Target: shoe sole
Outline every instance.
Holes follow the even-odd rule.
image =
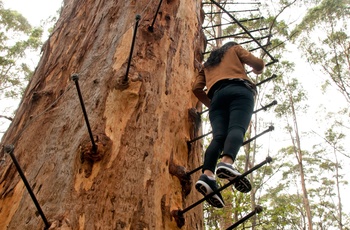
[[[198,181],[195,185],[196,190],[199,192],[204,196],[205,196],[213,192],[209,185],[204,182],[200,181]],[[221,200],[217,194],[215,194],[206,200],[211,205],[217,208],[221,208],[225,206],[224,205]]]
[[[246,178],[244,177],[240,177],[234,184],[234,186],[239,192],[246,193],[250,192],[252,188],[250,181]]]
[[[239,175],[234,174],[234,173],[226,168],[222,167],[220,167],[216,170],[216,174],[219,178],[223,179],[227,179],[231,181],[235,179],[236,177],[241,177],[237,180],[234,184],[234,186],[239,192],[246,193],[250,192],[252,188],[251,184],[248,179]]]
[[[216,174],[219,178],[224,179],[232,180],[236,178],[237,176],[241,176],[239,175],[238,175],[229,170],[225,167],[218,167],[216,171]]]

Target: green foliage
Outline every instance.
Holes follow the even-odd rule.
[[[294,110],[305,112],[308,106],[302,102],[307,99],[306,91],[302,87],[298,80],[295,78],[290,78],[290,80],[286,74],[284,77],[278,78],[275,81],[274,87],[270,95],[267,96],[270,98],[276,98],[274,99],[280,98],[279,101],[282,101],[276,107],[275,111],[277,116],[281,118],[286,116],[292,114]],[[286,62],[282,62],[283,68],[291,69],[293,64]],[[291,131],[292,127],[286,123],[285,129]]]
[[[303,210],[302,205],[302,197],[297,194],[292,194],[282,193],[283,190],[277,187],[278,188],[269,190],[270,196],[266,197],[262,197],[262,199],[266,199],[267,207],[264,211],[263,215],[260,216],[261,220],[264,224],[262,229],[296,229],[296,226],[303,226],[305,223],[305,214],[301,211]]]
[[[29,79],[32,74],[32,68],[25,59],[27,56],[29,51],[36,51],[42,44],[41,38],[43,33],[43,28],[32,28],[26,19],[16,11],[4,9],[0,3],[0,96],[11,97],[15,98],[20,96]]]
[[[312,8],[308,10],[307,15],[303,19],[301,23],[295,28],[293,33],[299,35],[303,33],[311,33],[323,23],[328,23],[334,20],[348,20],[350,13],[349,3],[350,4],[348,0],[323,0],[321,3]]]
[[[350,63],[350,58],[349,45],[350,41],[349,32],[350,2],[347,0],[323,0],[322,2],[309,10],[301,22],[295,27],[294,32],[297,36],[294,41],[298,44],[300,48],[303,52],[309,63],[319,67],[319,70],[326,74],[329,78],[330,82],[326,80],[323,86],[324,91],[331,81],[336,85],[349,103],[350,103],[350,93],[349,89],[350,85],[350,77],[349,73]]]

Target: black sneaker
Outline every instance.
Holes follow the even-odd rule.
[[[234,169],[232,166],[222,162],[221,162],[217,164],[216,174],[217,176],[222,179],[227,179],[231,181],[235,179],[236,177],[240,177],[234,183],[234,187],[239,191],[243,193],[247,193],[251,191],[252,187],[251,184],[247,178],[243,177],[241,177],[241,173]]]
[[[216,181],[214,180],[209,179],[207,175],[203,174],[202,174],[197,182],[196,181],[195,187],[199,193],[200,192],[203,196],[205,196],[219,189],[218,188]],[[218,208],[223,208],[225,204],[221,195],[220,192],[215,194],[206,200],[211,205]]]

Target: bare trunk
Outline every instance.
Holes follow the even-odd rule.
[[[222,16],[223,15],[219,14],[215,16],[215,24],[217,25],[221,25],[222,23]],[[218,26],[217,29],[216,34],[217,32],[216,37],[222,37],[223,33],[222,28],[222,26]],[[217,47],[221,47],[222,45],[222,39],[216,39],[216,45]],[[220,11],[219,7],[215,6],[213,6],[217,9],[213,12],[220,12]],[[221,0],[217,0],[217,3],[221,4]]]
[[[342,209],[342,203],[340,191],[339,171],[339,164],[337,155],[335,147],[333,148],[336,164],[335,168],[336,178],[336,183],[338,198],[338,216],[339,222],[338,220],[339,230],[343,230],[343,226]]]
[[[231,194],[225,193],[225,206],[222,210],[222,215],[220,215],[220,225],[221,229],[226,229],[231,226],[233,222],[232,217],[233,217],[232,213],[233,207],[234,209],[233,202],[234,202],[233,195]],[[229,192],[231,192],[230,190]]]
[[[304,176],[303,164],[301,160],[299,163],[300,176],[302,188],[303,194],[303,200],[306,213],[308,222],[308,229],[311,230],[313,229],[312,219],[310,206],[309,203],[305,181],[305,174]],[[299,155],[300,157],[301,155],[301,151],[298,151]]]
[[[191,84],[196,74],[196,63],[200,63],[204,47],[200,29],[201,21],[200,17],[201,1],[168,0],[163,2],[152,33],[147,29],[154,17],[158,4],[148,0],[114,1],[66,0],[60,18],[51,36],[43,48],[43,55],[25,94],[12,124],[3,139],[2,145],[13,144],[15,153],[53,229],[178,229],[177,224],[171,214],[172,210],[186,207],[201,197],[195,192],[188,193],[192,187],[183,183],[176,169],[192,169],[201,164],[201,144],[193,143],[189,149],[186,141],[199,134],[195,117],[189,115],[188,110],[196,105],[197,101],[191,93]],[[43,224],[9,157],[0,169],[0,229],[42,229]],[[93,135],[98,147],[96,152],[92,151],[90,140],[74,84],[70,79],[72,73],[77,73]],[[202,211],[199,207],[185,214],[186,224],[182,229],[202,229]],[[141,16],[127,85],[123,84],[132,41],[136,14]]]
[[[292,137],[294,148],[295,146],[295,151],[298,162],[299,169],[300,173],[300,180],[302,188],[303,194],[303,201],[306,214],[308,223],[308,229],[311,230],[313,229],[312,217],[311,210],[309,202],[307,189],[306,187],[304,170],[303,163],[303,157],[301,149],[301,145],[298,128],[298,124],[296,119],[296,115],[294,107],[293,99],[290,97],[293,121],[294,128],[295,140]]]

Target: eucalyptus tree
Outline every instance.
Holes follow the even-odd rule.
[[[338,229],[343,229],[344,222],[342,206],[341,192],[340,187],[345,182],[341,180],[341,161],[338,160],[340,155],[348,159],[348,155],[340,142],[346,143],[346,133],[336,131],[337,126],[342,128],[349,129],[347,125],[348,121],[348,106],[350,102],[350,93],[349,89],[350,83],[350,34],[349,29],[350,7],[350,2],[346,0],[324,0],[316,3],[308,10],[305,16],[299,24],[295,27],[294,32],[296,35],[294,42],[298,44],[300,49],[303,53],[307,60],[313,67],[321,72],[326,78],[322,89],[327,94],[327,87],[334,86],[343,96],[348,104],[337,103],[339,107],[339,111],[328,111],[326,106],[325,111],[330,113],[331,117],[325,114],[325,118],[328,122],[327,126],[330,126],[333,121],[335,125],[326,130],[324,135],[320,135],[324,141],[323,146],[328,146],[324,152],[323,156],[324,160],[322,166],[327,168],[327,174],[333,175],[331,178],[323,177],[322,183],[326,188],[320,187],[318,193],[325,197],[333,195],[337,197],[337,203],[332,199],[328,202],[325,201],[321,206],[331,206],[326,208],[329,212],[328,214],[322,209],[326,217],[335,219],[332,223],[337,223]],[[325,225],[326,219],[319,217],[320,221]],[[320,206],[317,206],[318,214]],[[344,117],[347,121],[343,123]]]
[[[1,124],[3,119],[12,121],[12,113],[4,113],[5,105],[4,98],[12,98],[19,99],[23,93],[24,89],[33,73],[34,66],[30,62],[30,58],[28,58],[28,54],[34,51],[37,52],[42,43],[42,39],[43,29],[39,27],[32,27],[24,16],[17,12],[9,9],[4,8],[2,1],[0,1],[0,103],[2,104],[0,114],[0,122]]]
[[[323,0],[318,3],[309,9],[304,17],[294,30],[295,36],[296,34],[295,41],[299,45],[300,49],[304,54],[310,64],[314,65],[315,68],[323,72],[328,79],[324,82],[324,88],[330,85],[334,85],[345,98],[349,104],[350,102],[350,45],[350,33],[349,28],[350,8],[350,4],[348,0]]]
[[[341,188],[345,188],[348,184],[348,181],[345,176],[345,171],[349,156],[343,153],[345,150],[343,145],[347,143],[344,141],[346,137],[337,124],[332,124],[325,132],[324,137],[319,144],[315,144],[313,147],[314,151],[314,157],[320,160],[318,174],[314,175],[314,179],[320,183],[320,186],[315,187],[311,192],[314,197],[319,197],[319,201],[313,205],[315,214],[318,217],[316,221],[317,225],[322,226],[326,228],[331,226],[340,230],[346,229],[346,226],[349,226],[350,222],[350,215],[344,211],[344,207],[346,207],[347,202],[343,200],[346,198],[345,191]]]

